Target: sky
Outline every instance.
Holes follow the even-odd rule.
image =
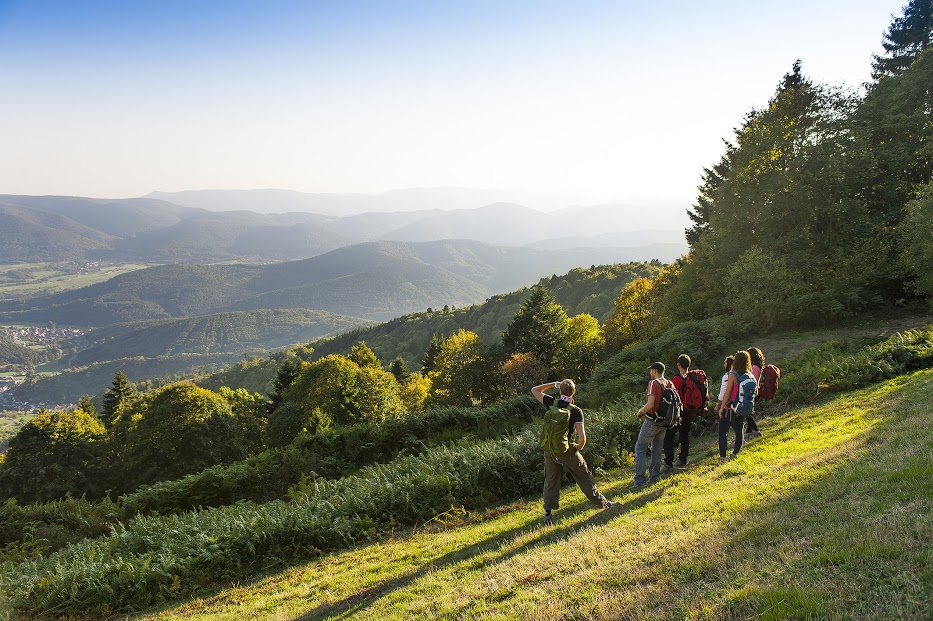
[[[561,193],[585,202],[671,200],[692,203],[704,168],[719,160],[726,140],[751,109],[764,106],[797,58],[813,81],[856,88],[870,79],[871,54],[881,52],[881,36],[908,0],[789,0],[765,3],[732,0],[641,2],[469,0],[465,2],[280,1],[86,1],[0,0],[0,193],[127,198],[155,191],[278,188],[317,193],[377,193],[404,188],[437,187],[524,189]]]

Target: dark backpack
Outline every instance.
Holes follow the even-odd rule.
[[[749,416],[753,413],[755,397],[758,389],[758,385],[752,373],[746,373],[740,376],[734,372],[733,373],[736,377],[736,381],[738,385],[737,399],[732,408],[736,416],[741,417]]]
[[[539,444],[544,451],[554,455],[559,455],[568,451],[570,447],[569,438],[569,425],[571,417],[571,411],[569,407],[560,407],[560,401],[555,400],[553,404],[546,410],[539,439]]]
[[[760,377],[759,398],[769,400],[775,397],[779,385],[780,377],[780,369],[772,364],[768,364],[762,369]]]
[[[682,405],[679,394],[674,388],[672,382],[662,389],[660,403],[658,407],[655,411],[655,417],[654,421],[655,425],[668,428],[678,426],[681,422]]]
[[[683,408],[689,412],[696,412],[706,409],[710,397],[708,380],[704,371],[698,369],[689,371],[683,379],[684,384],[683,389],[683,397],[682,404]]]

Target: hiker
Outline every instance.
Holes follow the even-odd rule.
[[[648,386],[646,403],[636,413],[637,418],[644,419],[635,446],[635,472],[634,481],[630,489],[636,490],[643,488],[660,480],[660,468],[662,460],[662,447],[667,429],[655,423],[656,414],[661,401],[662,391],[671,384],[664,376],[666,368],[662,362],[655,362],[649,368],[650,379]],[[647,466],[647,452],[650,446],[651,453],[650,470]],[[649,470],[650,479],[646,477],[646,470]]]
[[[676,366],[679,373],[672,378],[673,385],[681,400],[683,411],[679,425],[668,428],[665,434],[663,443],[664,463],[661,469],[662,474],[676,468],[685,470],[688,466],[688,460],[691,430],[694,419],[705,415],[709,399],[709,388],[706,374],[701,370],[689,370],[693,360],[686,354],[681,354],[676,361]],[[680,451],[676,464],[674,460],[674,449],[675,439],[678,435]]]
[[[619,503],[607,500],[596,488],[592,475],[580,451],[586,444],[583,410],[574,404],[575,385],[572,380],[566,379],[559,382],[550,382],[531,388],[531,394],[548,409],[541,437],[545,466],[544,497],[544,513],[543,524],[552,525],[552,511],[559,508],[559,493],[565,467],[570,472],[582,492],[594,506],[607,509]],[[544,393],[551,388],[559,391],[559,398]]]
[[[719,416],[719,459],[720,463],[733,459],[738,456],[743,444],[744,419],[748,416],[741,416],[735,411],[740,408],[744,400],[752,400],[754,395],[744,395],[742,389],[747,381],[754,384],[753,389],[757,390],[757,384],[750,372],[751,358],[748,351],[743,350],[736,353],[734,357],[727,358],[725,366],[727,372],[724,376],[716,411]],[[733,451],[727,459],[727,435],[730,427],[734,429],[735,439]]]
[[[751,372],[757,382],[760,384],[762,371],[765,365],[765,359],[764,355],[760,349],[756,347],[750,347],[747,350],[750,355],[752,365]],[[745,425],[745,440],[752,440],[762,435],[758,427],[757,422],[754,416],[757,412],[758,406],[758,399],[756,394],[755,405],[755,412],[746,418]]]

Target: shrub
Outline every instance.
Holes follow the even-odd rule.
[[[0,496],[16,498],[20,502],[50,501],[61,498],[70,493],[98,498],[106,491],[107,458],[106,437],[103,425],[94,417],[81,410],[66,411],[43,411],[28,421],[11,440],[5,459],[0,465]]]

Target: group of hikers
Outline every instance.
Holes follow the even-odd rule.
[[[726,358],[723,363],[724,372],[715,406],[711,410],[709,382],[704,370],[691,370],[692,358],[683,353],[676,360],[677,372],[670,381],[665,377],[666,367],[662,362],[655,362],[648,367],[649,380],[645,403],[635,414],[642,423],[634,449],[634,482],[629,489],[639,490],[659,481],[664,473],[688,467],[690,440],[695,424],[700,432],[713,425],[718,428],[720,464],[737,457],[745,441],[762,435],[754,416],[760,400],[774,398],[781,372],[775,365],[766,365],[764,355],[758,347],[751,347]],[[530,392],[546,409],[540,439],[545,462],[544,503],[544,524],[552,524],[552,512],[559,508],[559,493],[564,471],[569,471],[581,490],[593,505],[606,509],[617,505],[598,491],[591,473],[581,453],[587,441],[583,412],[574,402],[575,384],[571,378],[534,386]],[[728,432],[734,430],[733,450],[728,453]],[[558,391],[557,395],[545,394],[550,389]],[[675,462],[675,447],[680,448]]]

